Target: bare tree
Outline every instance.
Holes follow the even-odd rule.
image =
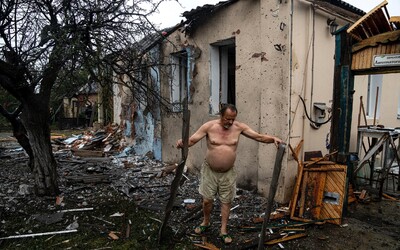
[[[20,121],[25,128],[27,137],[31,146],[33,157],[33,169],[37,195],[57,195],[59,191],[57,180],[57,164],[52,153],[49,124],[50,114],[49,105],[51,93],[56,83],[69,84],[64,81],[57,81],[61,71],[72,71],[84,68],[89,71],[92,78],[103,84],[107,83],[106,78],[110,68],[128,76],[131,87],[151,95],[158,99],[157,93],[153,93],[148,84],[135,77],[140,69],[138,62],[142,60],[143,53],[138,53],[134,46],[145,37],[154,32],[154,26],[148,21],[147,16],[155,12],[161,2],[167,0],[137,0],[133,1],[121,0],[2,0],[0,4],[0,85],[21,103],[22,111],[20,115]]]

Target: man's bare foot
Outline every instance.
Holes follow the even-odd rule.
[[[232,238],[229,234],[221,234],[220,237],[222,241],[226,244],[228,244],[232,243],[233,239]]]
[[[194,228],[196,229],[194,230],[196,234],[201,234],[205,232],[210,226],[211,225],[200,225]]]

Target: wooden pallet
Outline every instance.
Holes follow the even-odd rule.
[[[325,220],[330,223],[337,224],[341,224],[343,208],[346,196],[346,180],[347,166],[338,164],[331,162],[325,161],[311,164],[299,164],[299,172],[291,202],[291,219],[295,220],[304,221]]]

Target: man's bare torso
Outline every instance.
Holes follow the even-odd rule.
[[[234,164],[236,157],[236,152],[239,140],[239,137],[242,131],[240,123],[234,121],[233,125],[228,128],[224,128],[221,124],[219,120],[213,120],[215,121],[210,121],[210,125],[207,131],[207,145],[206,160],[210,166],[210,168],[217,172],[225,172],[232,168]]]

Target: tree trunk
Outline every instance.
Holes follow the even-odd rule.
[[[11,123],[13,130],[13,134],[15,138],[16,138],[18,142],[29,156],[29,160],[28,164],[29,168],[33,171],[33,159],[34,159],[32,150],[26,132],[25,128],[19,118],[22,108],[21,106],[16,110],[12,113],[10,113],[4,108],[0,105],[0,113]]]
[[[31,100],[33,103],[23,103],[24,107],[21,117],[22,122],[25,126],[34,157],[33,168],[35,183],[35,191],[38,196],[55,196],[59,194],[59,191],[57,177],[57,163],[52,152],[52,145],[51,147],[49,120],[50,113],[45,101],[41,102],[35,98],[37,101]]]
[[[29,160],[28,164],[29,168],[33,171],[34,163],[34,158],[33,153],[25,128],[19,119],[18,118],[12,123],[13,129],[13,134],[15,138],[16,138],[18,142],[29,156]]]

